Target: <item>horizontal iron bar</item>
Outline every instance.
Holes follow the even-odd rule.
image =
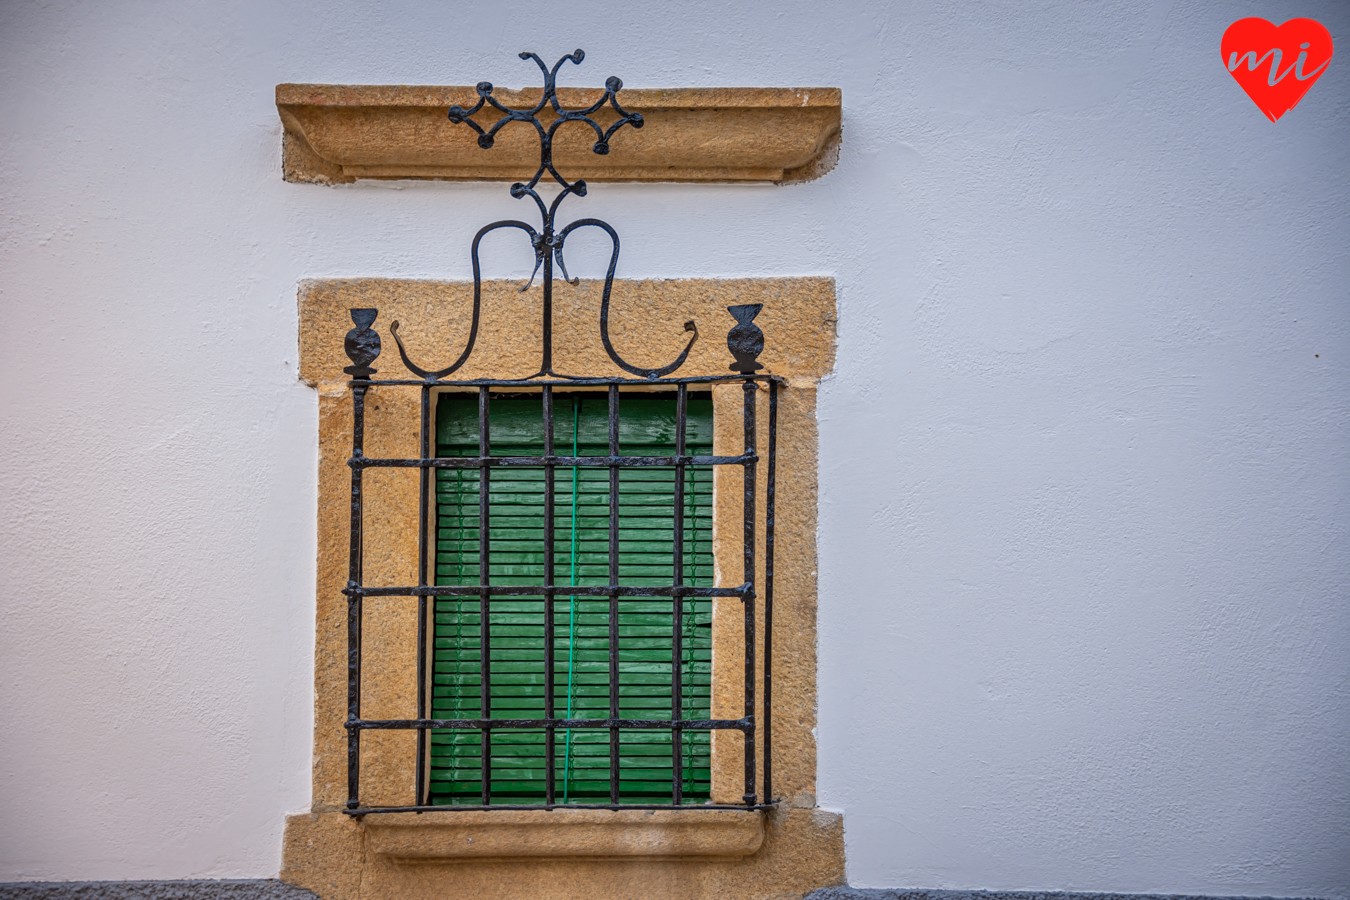
[[[436,812],[502,810],[602,809],[614,811],[627,810],[733,810],[749,812],[776,808],[777,802],[756,804],[752,806],[743,804],[684,804],[680,805],[628,804],[580,804],[576,803],[532,804],[506,804],[486,806],[476,805],[450,805],[356,808],[346,808],[341,811],[349,815],[357,816],[412,812]]]
[[[735,375],[695,376],[665,379],[631,378],[592,378],[539,380],[527,379],[512,380],[508,379],[440,380],[384,379],[380,380],[352,379],[349,384],[384,386],[481,387],[523,388],[548,385],[558,387],[625,385],[639,386],[688,384],[757,381],[775,381],[786,385],[786,380],[781,376],[765,374],[759,375],[733,374]]]
[[[673,727],[696,730],[744,730],[754,727],[754,718],[695,720],[628,719],[568,719],[564,718],[544,719],[480,719],[437,719],[381,720],[350,719],[343,724],[346,729],[379,730],[451,729],[478,730],[500,728],[540,730],[551,726],[557,728],[615,728],[635,730],[669,729]]]
[[[646,467],[672,467],[678,465],[740,465],[759,460],[753,453],[734,456],[551,456],[483,456],[415,459],[385,459],[362,457],[353,457],[347,461],[350,468],[394,467],[417,468],[465,469],[488,467],[542,467],[549,464],[561,467],[629,468]]]
[[[737,587],[715,588],[676,586],[639,587],[612,585],[535,585],[513,586],[425,586],[365,587],[350,585],[341,592],[351,597],[368,596],[456,596],[479,597],[485,593],[490,596],[519,597],[543,600],[539,595],[550,593],[566,596],[605,597],[609,596],[656,597],[690,596],[695,597],[722,597],[755,598],[754,587],[748,584]]]

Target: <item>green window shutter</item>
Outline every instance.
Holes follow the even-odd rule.
[[[554,599],[554,710],[560,718],[606,718],[609,713],[608,598],[579,596]],[[674,469],[662,467],[619,470],[619,583],[634,586],[670,585],[673,577]],[[544,712],[544,613],[541,599],[493,599],[490,616],[491,712],[495,718],[542,719]],[[619,714],[626,719],[671,717],[673,602],[657,597],[619,600]],[[557,584],[603,584],[609,581],[609,469],[558,467],[555,477],[554,570]],[[497,467],[490,478],[490,576],[492,584],[542,584],[544,564],[544,469]],[[432,715],[437,718],[479,718],[481,713],[480,608],[477,597],[439,598],[434,602]],[[479,470],[436,470],[436,585],[478,585]],[[559,729],[555,735],[556,802],[609,803],[609,735],[606,729]],[[544,803],[545,747],[541,730],[493,729],[491,753],[492,800],[499,804]],[[481,801],[481,743],[479,730],[438,730],[430,736],[430,780],[432,803],[478,805]],[[670,803],[672,771],[670,731],[632,730],[620,734],[620,799],[626,803]],[[620,405],[620,453],[624,455],[674,455],[677,401],[673,393],[623,394]],[[683,599],[682,718],[710,718],[711,602],[707,597]],[[555,453],[600,456],[608,455],[608,400],[602,392],[555,393]],[[713,586],[711,469],[691,466],[686,469],[684,582],[696,586]],[[493,397],[489,408],[492,455],[543,455],[542,399],[535,394]],[[437,455],[447,457],[478,455],[478,396],[441,394],[437,407]],[[686,731],[681,744],[683,798],[695,804],[709,798],[709,733]],[[712,407],[710,394],[688,393],[686,453],[705,456],[712,453]]]

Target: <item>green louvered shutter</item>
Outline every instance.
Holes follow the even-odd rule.
[[[555,715],[571,718],[605,718],[609,715],[608,598],[577,596],[555,600]],[[493,600],[490,622],[491,713],[494,718],[543,718],[545,689],[543,599]],[[674,469],[665,468],[620,469],[620,584],[636,586],[669,585],[673,576]],[[543,468],[497,467],[490,477],[490,573],[492,585],[544,583]],[[559,467],[555,477],[555,576],[559,584],[602,584],[608,581],[609,469]],[[625,718],[670,718],[673,603],[659,598],[620,600],[619,643],[620,715]],[[432,715],[437,718],[479,718],[481,709],[480,610],[478,598],[439,598],[434,605]],[[479,583],[478,532],[478,469],[437,469],[436,584],[473,587]],[[609,733],[605,729],[557,731],[555,764],[556,802],[609,803]],[[492,730],[492,803],[527,804],[544,802],[544,730]],[[625,803],[670,803],[672,771],[670,731],[622,731],[620,739],[620,798]],[[481,732],[441,730],[431,733],[431,802],[477,805],[481,802]],[[711,607],[709,598],[686,598],[683,605],[682,718],[705,719],[710,717]],[[675,394],[625,393],[620,402],[621,455],[674,455],[676,421]],[[555,453],[601,456],[608,454],[608,400],[604,393],[555,393]],[[687,467],[685,491],[685,584],[712,586],[712,473],[709,467]],[[489,406],[492,455],[543,455],[542,399],[535,394],[493,397]],[[444,394],[437,406],[437,455],[445,457],[478,455],[478,395]],[[682,743],[684,800],[699,803],[709,794],[709,733],[685,732]],[[712,403],[708,393],[688,393],[686,453],[712,454]]]

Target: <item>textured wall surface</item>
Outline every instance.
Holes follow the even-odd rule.
[[[6,344],[0,429],[8,439],[0,480],[0,788],[0,880],[274,877],[284,815],[309,806],[317,399],[296,375],[296,287],[303,277],[468,277],[468,242],[482,222],[527,214],[499,185],[379,183],[330,188],[281,182],[277,82],[534,84],[515,51],[589,52],[563,83],[597,85],[614,73],[633,86],[838,86],[844,90],[844,141],[836,170],[798,187],[602,185],[564,207],[610,220],[624,238],[620,278],[828,275],[838,279],[838,372],[821,387],[819,801],[845,813],[849,879],[856,886],[1350,897],[1350,67],[1335,59],[1298,108],[1272,125],[1241,92],[1218,60],[1222,30],[1241,16],[1318,17],[1344,45],[1350,38],[1350,7],[1334,2],[1027,3],[1023,2],[358,3],[133,3],[26,2],[0,6],[0,283]],[[524,277],[533,259],[521,242],[485,244],[486,275]],[[575,239],[568,262],[588,278],[603,272],[602,245]]]

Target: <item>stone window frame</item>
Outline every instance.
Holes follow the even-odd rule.
[[[373,888],[403,896],[478,896],[507,886],[525,896],[564,896],[541,875],[584,879],[590,894],[657,870],[679,893],[704,897],[738,882],[754,897],[764,884],[806,890],[843,881],[842,820],[815,805],[815,387],[834,365],[834,282],[827,278],[659,281],[616,281],[610,334],[630,359],[661,359],[688,337],[677,324],[693,317],[703,333],[681,375],[725,374],[728,355],[719,337],[732,322],[725,306],[762,302],[766,370],[787,379],[779,398],[778,524],[775,620],[774,785],[779,805],[772,810],[466,810],[348,816],[345,805],[346,603],[340,592],[345,581],[350,439],[350,402],[341,347],[352,307],[378,308],[377,332],[398,318],[403,339],[418,348],[461,347],[471,283],[382,279],[347,279],[304,282],[299,297],[301,377],[319,392],[319,468],[313,809],[287,820],[282,877],[328,898],[365,896]],[[414,471],[377,470],[366,510],[366,582],[415,584],[417,481]],[[416,695],[416,606],[403,598],[368,598],[365,656],[394,677],[376,678],[362,699],[371,717],[405,718]],[[484,283],[479,345],[461,377],[519,377],[536,367],[540,336],[523,324],[538,319],[538,288],[521,294],[513,281]],[[555,284],[555,354],[564,370],[616,375],[594,335],[599,284],[585,281],[576,286]],[[367,455],[405,458],[416,444],[416,390],[371,388],[367,403]],[[381,792],[400,806],[411,793],[412,732],[368,734],[362,750],[363,797],[379,803]],[[718,571],[738,571],[739,536],[725,541],[718,523],[739,522],[738,496],[720,483],[739,474],[717,472],[714,490],[714,550]],[[737,799],[743,790],[738,735],[714,732],[713,799]],[[740,384],[714,386],[715,453],[739,452]],[[739,617],[721,609],[736,600],[721,598],[714,604],[714,660],[740,655],[719,648],[740,644]],[[740,688],[726,686],[715,661],[713,710],[741,702]],[[387,372],[400,365],[386,355]]]

